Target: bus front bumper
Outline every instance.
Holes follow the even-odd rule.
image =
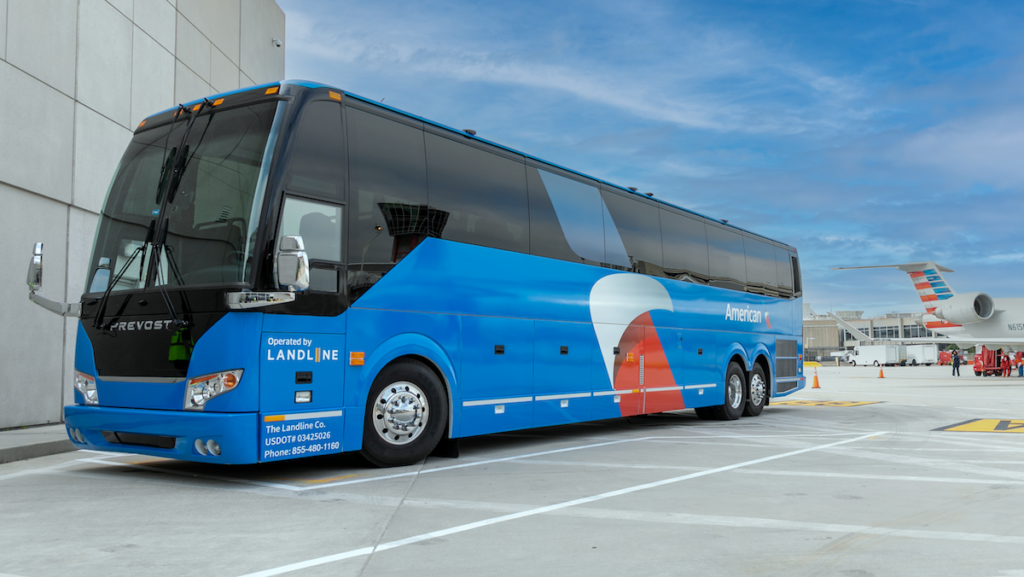
[[[226,464],[249,464],[258,462],[258,413],[214,413],[133,409],[71,405],[64,408],[65,422],[69,435],[76,448],[140,454],[199,462]]]

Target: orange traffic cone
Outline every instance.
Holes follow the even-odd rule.
[[[877,378],[884,378],[884,374],[882,369],[880,367],[879,377]]]
[[[819,381],[816,369],[815,368],[815,372],[814,376],[812,389],[820,389]]]

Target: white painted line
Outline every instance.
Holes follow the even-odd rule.
[[[367,555],[433,539],[481,528],[510,521],[560,510],[580,505],[668,485],[692,479],[798,455],[830,448],[863,440],[875,435],[885,434],[880,432],[853,438],[757,459],[713,469],[611,491],[591,496],[496,517],[381,544],[291,564],[258,572],[248,574],[242,577],[269,577],[325,564],[340,560]],[[1024,537],[1018,539],[1024,541]]]
[[[109,465],[180,476],[195,478],[202,478],[221,481],[247,484],[278,489],[295,490],[296,488],[289,485],[259,481],[238,479],[228,477],[191,472],[172,470],[143,465],[113,461],[103,461],[96,459],[82,459],[80,462]]]
[[[0,481],[36,474],[39,474],[71,466],[77,463],[90,461],[86,459],[78,459],[74,460],[68,461],[45,467],[24,470],[18,472],[0,476]],[[103,453],[109,455],[107,458],[111,458],[121,456],[121,454],[113,453]],[[97,457],[96,462],[106,462]],[[82,450],[81,452],[95,452]]]
[[[713,388],[717,385],[713,384],[698,384],[696,385],[687,385],[684,387],[686,390],[697,389],[709,388]]]
[[[463,407],[483,406],[499,404],[509,404],[516,403],[531,402],[534,397],[522,397],[498,399],[467,401],[462,402]]]
[[[533,398],[537,401],[556,400],[564,399],[583,398],[591,397],[591,393],[586,392],[588,393],[560,394],[537,396]]]
[[[861,534],[920,539],[994,543],[1017,544],[1024,544],[1024,536],[1015,536],[945,531],[932,531],[899,529],[884,527],[796,521],[760,518],[719,516],[678,513],[666,513],[581,508],[570,511],[560,511],[555,514],[569,516],[647,522],[657,522],[693,525],[819,532],[845,534]]]

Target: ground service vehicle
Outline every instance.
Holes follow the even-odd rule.
[[[913,366],[920,365],[930,366],[938,362],[938,347],[934,344],[919,344],[917,345],[905,345],[904,350],[904,360],[900,363]]]
[[[891,366],[899,365],[905,358],[903,355],[903,346],[899,345],[858,345],[854,351],[854,355],[850,358],[850,362],[856,365]]]
[[[283,82],[211,97],[148,117],[138,128],[117,170],[103,209],[81,304],[51,303],[38,295],[38,266],[29,270],[33,299],[62,314],[80,314],[75,359],[75,404],[65,408],[66,424],[75,446],[219,463],[249,463],[359,450],[377,465],[402,465],[422,459],[444,439],[687,408],[706,418],[730,419],[759,414],[770,398],[801,389],[801,281],[796,249],[740,229],[330,87],[308,82]]]

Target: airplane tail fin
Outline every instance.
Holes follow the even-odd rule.
[[[954,272],[953,270],[937,264],[931,261],[923,262],[902,264],[854,267],[836,267],[831,270],[844,270],[882,268],[895,268],[907,272],[928,314],[933,313],[938,302],[951,298],[956,294],[942,276],[942,272]]]

